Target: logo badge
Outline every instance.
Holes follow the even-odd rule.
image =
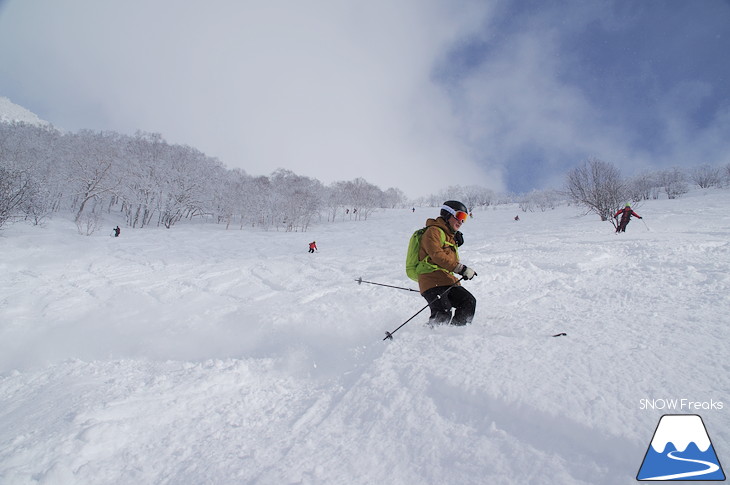
[[[699,415],[664,415],[660,419],[636,478],[639,481],[661,481],[678,480],[701,481],[722,481],[726,479],[724,472],[713,447],[703,421]]]

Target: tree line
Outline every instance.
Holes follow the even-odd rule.
[[[713,166],[709,164],[703,164],[685,171],[677,167],[657,171],[641,173],[632,177],[624,177],[614,164],[592,157],[567,173],[564,193],[570,201],[584,207],[588,213],[594,213],[604,221],[609,220],[616,226],[613,216],[626,203],[637,203],[644,200],[657,199],[664,195],[669,199],[677,199],[689,191],[691,182],[700,188],[723,187],[730,185],[730,164],[723,166]]]
[[[133,136],[86,130],[64,134],[52,127],[15,122],[0,124],[0,229],[7,221],[22,219],[38,225],[59,211],[71,211],[79,232],[90,235],[101,226],[104,213],[119,212],[130,229],[157,226],[170,228],[182,220],[201,219],[240,228],[247,226],[288,231],[306,231],[312,222],[348,219],[366,220],[376,209],[402,207],[407,205],[436,206],[449,199],[460,199],[470,210],[515,201],[523,211],[549,210],[568,200],[607,220],[628,201],[635,202],[661,197],[677,198],[688,191],[690,182],[702,188],[730,185],[730,166],[714,167],[706,164],[684,171],[677,168],[644,173],[626,179],[614,164],[590,157],[568,173],[563,189],[534,191],[523,195],[497,194],[489,189],[474,185],[449,187],[438,193],[409,202],[398,188],[383,190],[361,178],[324,185],[320,181],[280,169],[267,176],[253,176],[240,169],[227,169],[220,161],[186,145],[169,144],[159,134],[138,132]]]
[[[52,127],[20,123],[0,123],[0,227],[9,220],[21,218],[38,225],[53,214],[64,210],[71,211],[80,232],[90,234],[100,226],[104,212],[119,211],[130,229],[161,225],[169,229],[181,220],[199,218],[235,227],[253,226],[286,231],[305,231],[313,221],[324,219],[331,221],[344,218],[365,220],[375,209],[403,205],[407,197],[395,187],[383,190],[361,178],[324,185],[320,181],[280,169],[267,176],[252,176],[239,169],[228,169],[216,159],[188,146],[167,143],[159,134],[139,132],[133,136],[84,130],[74,133],[62,133]]]

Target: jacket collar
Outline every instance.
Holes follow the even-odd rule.
[[[448,234],[453,236],[455,232],[448,223],[443,217],[439,216],[438,218],[434,219],[428,219],[426,222],[426,226],[436,226],[444,230]]]

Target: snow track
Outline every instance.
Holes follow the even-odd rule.
[[[316,225],[307,234],[229,230],[213,225],[189,225],[167,230],[123,230],[120,238],[76,236],[69,221],[55,220],[45,229],[14,225],[0,233],[0,483],[7,484],[415,484],[601,484],[632,483],[662,410],[640,410],[640,399],[685,398],[700,402],[727,400],[730,383],[730,240],[730,191],[693,192],[680,201],[652,201],[639,208],[651,230],[634,220],[625,234],[613,235],[611,226],[592,217],[575,217],[575,207],[522,215],[515,223],[515,207],[480,210],[464,226],[462,260],[480,275],[464,284],[478,299],[476,322],[467,328],[427,328],[425,311],[385,343],[380,339],[426,304],[419,294],[357,283],[355,277],[407,287],[403,266],[408,237],[435,211],[384,211],[366,221]],[[702,410],[721,462],[730,462],[729,402],[723,410]],[[307,254],[307,243],[316,238],[320,252]]]

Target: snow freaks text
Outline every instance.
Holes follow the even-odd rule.
[[[658,410],[681,411],[718,410],[722,410],[724,406],[723,402],[711,400],[709,401],[695,401],[688,399],[666,399],[662,398],[656,399],[650,399],[644,398],[639,400],[639,406],[640,410]]]

